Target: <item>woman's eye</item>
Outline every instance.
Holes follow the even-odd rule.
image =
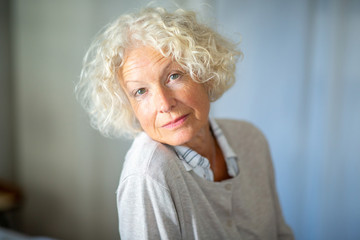
[[[171,74],[170,76],[170,80],[175,80],[179,78],[180,76],[180,74]]]
[[[142,94],[146,93],[146,89],[145,88],[141,88],[139,89],[135,92],[135,96],[144,95]]]

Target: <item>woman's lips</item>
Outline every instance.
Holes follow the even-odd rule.
[[[177,127],[183,124],[186,120],[189,114],[185,114],[187,115],[184,115],[178,118],[173,121],[171,121],[161,127],[165,128],[172,129]]]

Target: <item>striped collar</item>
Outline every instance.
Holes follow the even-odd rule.
[[[199,154],[195,151],[185,146],[173,146],[173,147],[179,158],[183,163],[186,170],[189,171],[194,171],[197,175],[210,181],[214,181],[213,171],[211,170],[209,160]],[[211,128],[216,139],[221,149],[225,159],[227,165],[228,173],[231,177],[235,177],[239,171],[237,163],[237,157],[236,155],[228,143],[226,138],[222,131],[214,119],[209,119]]]

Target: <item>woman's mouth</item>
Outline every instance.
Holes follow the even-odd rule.
[[[171,121],[162,126],[163,128],[172,129],[177,127],[183,124],[186,120],[189,115],[190,114],[185,114],[187,115],[184,115],[178,118],[173,121]]]

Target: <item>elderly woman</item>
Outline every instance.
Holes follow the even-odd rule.
[[[293,239],[292,233],[283,218],[276,191],[270,154],[266,140],[259,130],[249,123],[233,120],[216,120],[209,118],[210,103],[216,100],[233,85],[236,60],[243,54],[236,50],[236,46],[205,25],[198,23],[193,12],[180,10],[170,13],[161,8],[147,8],[138,13],[122,16],[106,28],[95,40],[86,55],[80,81],[77,86],[77,93],[83,104],[90,114],[93,126],[105,135],[116,136],[127,135],[135,138],[131,147],[126,156],[117,192],[120,239]]]

